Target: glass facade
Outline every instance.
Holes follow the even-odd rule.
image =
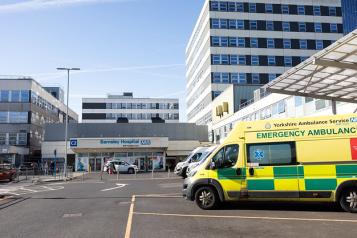
[[[349,33],[357,28],[357,1],[355,0],[341,0],[342,11],[343,23],[343,32],[345,35]]]
[[[0,135],[0,145],[9,145],[22,146],[26,146],[27,144],[27,133],[7,133],[1,132]]]
[[[0,93],[0,102],[10,102],[17,103],[22,102],[24,103],[29,102],[29,97],[30,91],[28,90],[1,90]]]
[[[28,122],[28,117],[29,113],[27,112],[14,112],[4,111],[0,111],[0,123],[4,123],[2,124],[9,123],[22,123],[27,124]]]

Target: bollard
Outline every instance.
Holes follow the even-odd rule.
[[[82,178],[82,182],[84,182],[84,171],[83,169]]]
[[[28,172],[28,168],[24,168],[26,169],[26,181],[28,178],[27,179]]]
[[[154,177],[154,166],[152,169],[152,180]]]
[[[119,180],[119,169],[118,167],[117,174],[117,180]]]
[[[20,180],[19,176],[20,178],[20,171],[21,173],[20,169],[17,169],[17,182],[21,181]]]
[[[134,169],[135,179],[137,178],[137,171],[138,170]]]
[[[168,178],[170,178],[170,168],[168,168]]]

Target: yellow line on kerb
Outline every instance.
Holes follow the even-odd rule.
[[[304,221],[313,221],[334,222],[342,222],[357,223],[357,220],[353,220],[333,219],[323,219],[315,218],[317,219],[311,218],[303,218],[275,217],[263,217],[243,216],[231,216],[211,215],[197,215],[191,214],[193,215],[187,214],[176,214],[156,213],[136,212],[133,213],[136,215],[142,215],[161,216],[165,216],[182,217],[186,217],[207,218],[219,218],[240,219],[248,219],[269,220],[283,220]]]
[[[131,233],[132,221],[134,211],[135,197],[137,196],[133,195],[131,201],[127,223],[125,235],[125,238],[130,238]]]

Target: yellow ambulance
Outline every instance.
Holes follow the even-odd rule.
[[[186,179],[183,186],[183,194],[186,199],[195,201],[201,209],[214,209],[220,202],[245,200],[264,201],[295,201],[338,202],[345,211],[352,212],[357,212],[357,114],[308,118],[270,120],[247,122],[239,122],[226,139],[197,170]]]

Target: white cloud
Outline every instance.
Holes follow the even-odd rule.
[[[136,1],[134,0],[22,0],[24,1],[12,3],[0,4],[0,13],[23,11],[36,10],[53,7],[63,7],[73,5],[83,4],[98,3],[123,2]]]

